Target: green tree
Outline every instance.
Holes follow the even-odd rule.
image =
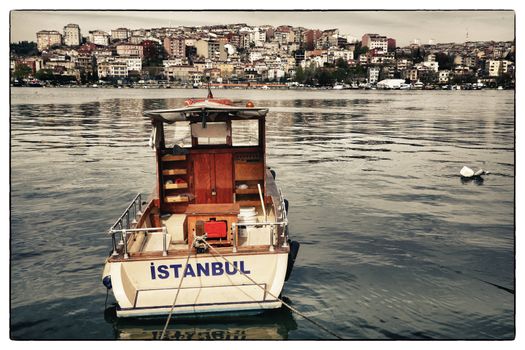
[[[349,68],[348,62],[342,58],[338,58],[336,61],[336,67],[344,70],[348,70]]]
[[[329,71],[326,69],[319,69],[318,71],[317,78],[318,84],[322,86],[326,86],[333,85],[334,83],[334,78],[330,71]]]
[[[16,64],[15,69],[13,75],[16,79],[22,79],[27,77],[32,74],[32,69],[28,66],[24,64]]]
[[[300,65],[296,68],[295,73],[295,80],[300,83],[304,83],[305,77],[305,73],[302,67]]]
[[[15,55],[18,56],[34,56],[38,54],[37,45],[35,42],[21,41],[17,43],[11,43],[10,46],[10,52]]]
[[[52,70],[48,69],[40,69],[35,75],[36,78],[43,81],[50,81],[54,80],[54,75]]]
[[[453,65],[453,57],[452,57],[447,54],[443,52],[441,52],[436,54],[436,60],[438,63],[440,71],[441,70],[448,70],[452,69]]]

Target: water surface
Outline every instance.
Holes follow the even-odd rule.
[[[277,180],[290,202],[290,234],[302,244],[294,271],[283,293],[295,307],[346,339],[512,339],[514,332],[514,94],[510,91],[281,91],[214,90],[216,97],[253,100],[255,105],[271,108],[267,120],[268,162],[277,173]],[[142,114],[143,110],[179,107],[186,97],[204,97],[205,90],[89,89],[50,89],[12,88],[11,109],[11,336],[16,339],[114,339],[156,338],[162,330],[164,320],[138,321],[116,321],[110,295],[105,309],[106,292],[100,281],[104,259],[110,250],[110,241],[104,233],[137,192],[150,193],[155,183],[154,154],[147,146],[151,124]],[[171,325],[169,336],[174,339],[331,339],[330,335],[286,310],[276,310],[256,317],[180,320]],[[461,181],[459,171],[463,165],[491,171],[482,181]]]

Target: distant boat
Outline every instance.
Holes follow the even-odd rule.
[[[498,86],[497,90],[503,90],[504,88],[502,86]]]
[[[343,84],[337,83],[333,86],[333,90],[343,90],[344,87]]]
[[[424,85],[422,82],[418,81],[416,83],[415,82],[413,86],[414,88],[415,89],[423,89]]]
[[[43,87],[42,81],[41,83],[39,80],[33,79],[35,80],[31,80],[28,84],[29,87]]]

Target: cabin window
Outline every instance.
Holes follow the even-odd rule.
[[[203,127],[202,123],[198,122],[198,123],[191,124],[191,133],[192,137],[197,138],[197,145],[223,145],[228,144],[228,139],[229,133],[228,126],[226,122],[207,122],[205,127]]]
[[[258,120],[232,120],[232,142],[233,146],[257,146],[259,143],[259,129]]]
[[[165,126],[165,145],[167,148],[171,148],[175,145],[182,147],[191,147],[192,143],[191,142],[191,133],[190,122],[180,121],[182,122],[177,122],[172,126]]]

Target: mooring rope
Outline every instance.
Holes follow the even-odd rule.
[[[222,258],[238,272],[242,275],[249,279],[255,285],[274,298],[281,301],[283,305],[284,305],[291,310],[318,327],[328,333],[339,339],[345,339],[332,331],[328,329],[314,320],[305,315],[301,312],[270,292],[261,286],[255,281],[250,277],[240,270],[225,257],[207,242],[204,240],[202,241],[213,251]]]
[[[182,271],[182,274],[176,294],[169,313],[165,325],[161,334],[160,340],[163,340],[168,326],[171,319],[174,308],[181,288],[181,286],[185,276],[185,272],[191,255],[191,247],[188,251],[188,255],[186,261],[186,262]]]

